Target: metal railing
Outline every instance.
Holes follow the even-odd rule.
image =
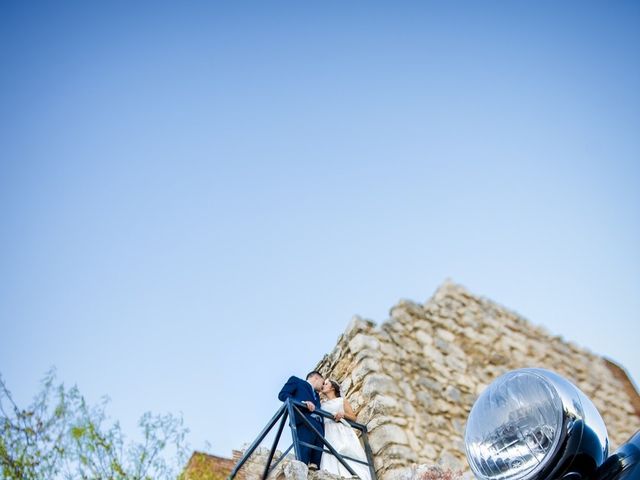
[[[289,398],[283,404],[243,455],[230,474],[227,480],[233,480],[243,466],[280,419],[278,428],[263,471],[262,480],[266,480],[269,475],[293,448],[296,460],[300,460],[301,456],[300,447],[302,446],[334,455],[352,476],[358,476],[349,464],[347,460],[368,466],[371,476],[371,480],[377,480],[371,450],[368,439],[367,427],[359,423],[344,419],[351,427],[360,430],[367,461],[342,455],[334,448],[299,409],[307,409],[305,404]],[[297,431],[296,418],[301,419],[322,441],[325,449],[299,440]],[[273,459],[286,423],[288,417],[293,442],[272,465]],[[321,409],[316,409],[314,413],[333,420],[334,415]]]

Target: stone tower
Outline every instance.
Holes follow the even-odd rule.
[[[613,363],[530,323],[522,317],[488,300],[473,295],[460,286],[447,282],[423,305],[403,300],[391,309],[390,319],[380,325],[355,317],[340,337],[336,346],[318,365],[319,370],[339,382],[358,415],[358,421],[368,425],[370,441],[379,478],[391,479],[412,464],[439,464],[458,469],[466,469],[463,440],[466,418],[476,397],[496,377],[510,370],[525,367],[539,367],[553,370],[568,378],[591,398],[603,417],[614,449],[640,428],[640,397],[624,371]]]

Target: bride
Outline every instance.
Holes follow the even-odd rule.
[[[322,409],[334,415],[334,420],[324,418],[325,438],[339,454],[367,462],[366,455],[354,430],[344,419],[355,421],[356,417],[349,402],[341,397],[339,385],[334,381],[327,379],[324,383],[321,391],[327,399],[322,404]],[[326,452],[322,455],[320,468],[330,473],[349,478],[351,475],[335,456]],[[371,480],[369,466],[346,460],[361,480]]]

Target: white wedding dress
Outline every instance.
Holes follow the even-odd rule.
[[[342,455],[361,460],[367,462],[366,455],[354,430],[346,421],[336,422],[332,419],[324,418],[324,437],[332,446],[336,451]],[[351,475],[335,456],[325,451],[322,455],[320,469],[330,473],[345,477],[350,477]],[[322,403],[322,409],[333,414],[340,412],[344,413],[344,403],[343,398],[338,397]],[[356,473],[361,480],[371,480],[369,466],[347,460],[347,462]]]

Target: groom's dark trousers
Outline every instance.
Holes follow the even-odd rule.
[[[292,375],[281,390],[278,396],[280,401],[284,401],[288,398],[302,402],[309,401],[313,403],[317,410],[321,408],[319,396],[308,382]],[[296,414],[296,428],[299,440],[323,449],[322,439],[309,428],[298,414]],[[300,453],[301,457],[299,460],[306,464],[312,463],[320,466],[322,451],[313,449],[300,444]],[[297,407],[302,413],[323,436],[324,434],[324,424],[321,416],[310,412],[305,408]]]

